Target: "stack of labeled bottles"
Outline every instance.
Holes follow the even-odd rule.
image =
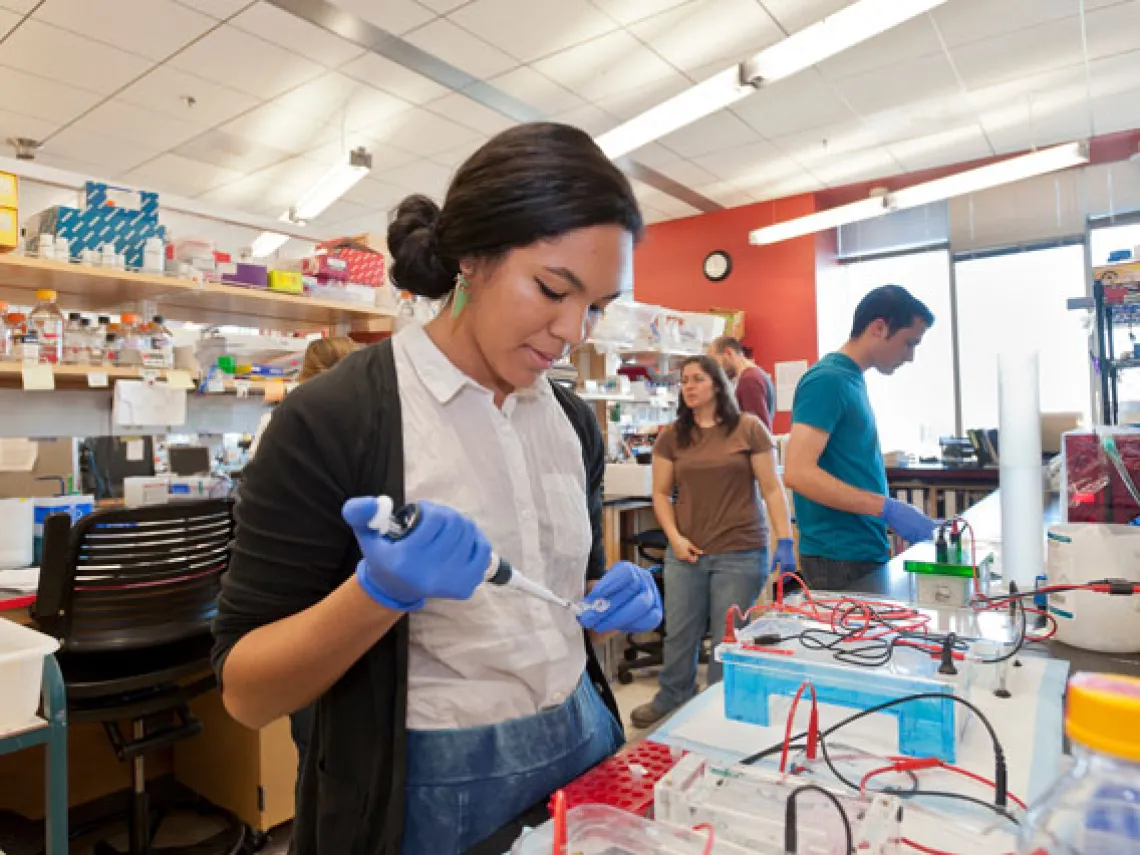
[[[154,316],[150,322],[142,321],[137,314],[123,313],[118,324],[113,323],[110,316],[100,315],[93,319],[72,311],[65,317],[58,307],[54,290],[36,291],[37,303],[28,314],[9,312],[6,304],[0,303],[0,360],[98,367],[113,366],[165,369],[174,367],[173,337],[161,315]]]

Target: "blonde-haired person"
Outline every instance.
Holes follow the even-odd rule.
[[[316,339],[310,342],[305,351],[301,369],[297,378],[297,383],[303,383],[334,367],[339,361],[357,349],[358,344],[350,338],[342,336]],[[249,453],[251,457],[255,454],[261,438],[272,416],[272,409],[262,416],[251,443]]]

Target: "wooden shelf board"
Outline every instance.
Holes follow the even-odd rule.
[[[373,307],[214,283],[70,264],[12,255],[0,255],[0,299],[15,304],[33,304],[35,289],[50,289],[58,292],[60,305],[65,311],[112,312],[130,309],[143,300],[154,301],[166,318],[208,324],[226,324],[267,329],[307,331],[339,324],[362,325],[376,332],[391,328],[393,315]]]

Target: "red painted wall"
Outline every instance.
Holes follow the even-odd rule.
[[[707,311],[711,306],[745,310],[746,316],[745,344],[752,348],[755,361],[772,374],[776,362],[804,359],[814,362],[817,357],[816,301],[815,296],[816,246],[814,235],[769,246],[751,246],[748,242],[749,230],[815,212],[815,197],[809,194],[650,225],[635,254],[634,291],[636,301],[687,311]],[[709,251],[725,250],[732,259],[732,273],[718,284],[705,279],[702,264]],[[789,428],[788,413],[777,413],[775,431],[786,432]]]

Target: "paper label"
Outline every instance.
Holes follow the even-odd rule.
[[[54,377],[50,363],[25,363],[22,367],[22,378],[24,390],[33,391],[49,391],[55,389]]]
[[[248,398],[250,393],[251,381],[243,379],[234,379],[234,385],[237,398]]]
[[[104,372],[90,372],[86,375],[89,388],[107,388],[109,384],[108,374]]]
[[[267,403],[273,403],[278,402],[283,399],[285,392],[285,383],[280,379],[271,379],[266,382],[265,389],[265,399]]]
[[[165,372],[167,383],[171,388],[179,389],[192,390],[194,387],[193,379],[188,371],[177,369],[170,369]]]
[[[125,457],[128,462],[141,462],[144,456],[145,446],[143,439],[131,439],[126,442]]]

